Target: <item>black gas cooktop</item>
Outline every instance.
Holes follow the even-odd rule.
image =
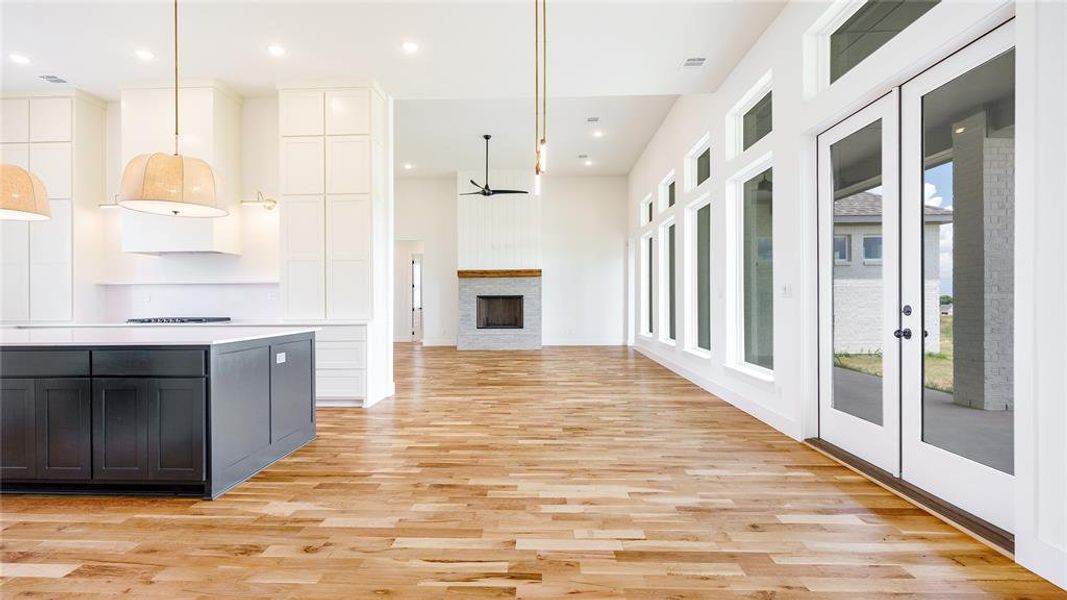
[[[149,317],[147,318],[132,318],[127,320],[127,323],[206,323],[229,322],[231,317]]]

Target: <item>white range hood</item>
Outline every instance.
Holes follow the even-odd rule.
[[[125,210],[121,211],[121,238],[123,252],[156,254],[173,253],[241,254],[241,218],[237,196],[240,179],[240,140],[241,98],[215,82],[182,85],[180,93],[180,113],[181,125],[180,150],[183,155],[200,158],[208,162],[215,171],[219,192],[218,196],[229,212],[228,216],[215,218],[172,217],[141,213]],[[173,84],[156,86],[125,87],[121,95],[121,143],[122,165],[139,154],[172,151],[174,142],[174,109]]]

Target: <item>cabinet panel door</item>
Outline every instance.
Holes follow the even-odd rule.
[[[33,379],[0,379],[0,479],[36,479],[35,385]]]
[[[63,321],[72,319],[72,257],[71,250],[72,228],[72,208],[70,199],[54,199],[50,201],[52,218],[46,221],[37,221],[29,223],[29,253],[30,319],[34,321]]]
[[[29,144],[21,143],[5,143],[0,146],[0,163],[19,166],[25,169],[29,169]]]
[[[347,91],[326,92],[326,134],[334,135],[369,134],[369,90],[345,90]]]
[[[370,145],[368,136],[344,136],[327,138],[326,155],[326,168],[327,194],[364,194],[370,192]]]
[[[327,318],[358,318],[370,316],[371,279],[370,272],[370,242],[371,232],[370,197],[363,195],[329,196],[326,202],[326,306]]]
[[[312,340],[299,340],[271,346],[271,444],[275,443],[294,433],[307,430],[314,421],[314,400],[312,392]]]
[[[29,223],[24,221],[0,220],[0,321],[25,321],[29,319]]]
[[[300,197],[283,197],[281,209],[281,234],[282,246],[281,259],[283,307],[287,318],[325,318],[325,277],[324,202],[322,196],[304,196]]]
[[[92,449],[90,381],[85,378],[58,379],[36,379],[37,473],[39,479],[72,480],[89,480],[92,475]]]
[[[128,378],[93,378],[93,446],[93,478],[103,480],[148,480],[148,422],[147,413],[149,380]]]
[[[30,170],[40,178],[45,187],[49,198],[72,198],[72,147],[70,143],[36,143],[30,145],[29,158]]]
[[[61,142],[72,141],[72,98],[60,98],[35,98],[30,101],[29,130],[30,142]]]
[[[29,135],[29,104],[26,98],[9,98],[0,100],[0,142],[27,142]]]
[[[204,477],[205,449],[204,440],[205,414],[205,380],[197,378],[150,379],[149,387],[148,435],[149,477],[154,480],[202,481]]]
[[[279,128],[281,136],[297,136],[324,135],[324,107],[323,92],[317,91],[284,91],[279,94],[279,113],[280,119]]]
[[[319,137],[282,138],[282,193],[286,195],[317,194],[322,194],[324,190],[324,138]]]

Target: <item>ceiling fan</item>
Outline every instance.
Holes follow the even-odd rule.
[[[489,141],[492,135],[486,134],[482,136],[485,141],[485,186],[481,185],[472,179],[469,182],[480,191],[463,193],[459,195],[476,195],[491,196],[499,194],[527,194],[527,191],[518,190],[496,189],[490,188],[488,178],[489,150]]]

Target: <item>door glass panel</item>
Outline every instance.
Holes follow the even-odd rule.
[[[832,294],[834,359],[832,405],[836,409],[878,425],[883,425],[883,368],[882,347],[886,327],[883,321],[884,282],[881,261],[881,237],[883,232],[882,167],[882,121],[878,120],[833,144],[830,149],[833,178],[833,247],[829,249],[834,255]],[[878,260],[870,259],[876,247]],[[851,247],[860,240],[863,248]],[[852,260],[852,256],[862,256],[862,260]]]
[[[923,313],[926,332],[923,367],[923,441],[1007,473],[1013,473],[1013,443],[1014,141],[1014,51],[1009,51],[923,96],[924,217],[923,232]]]

